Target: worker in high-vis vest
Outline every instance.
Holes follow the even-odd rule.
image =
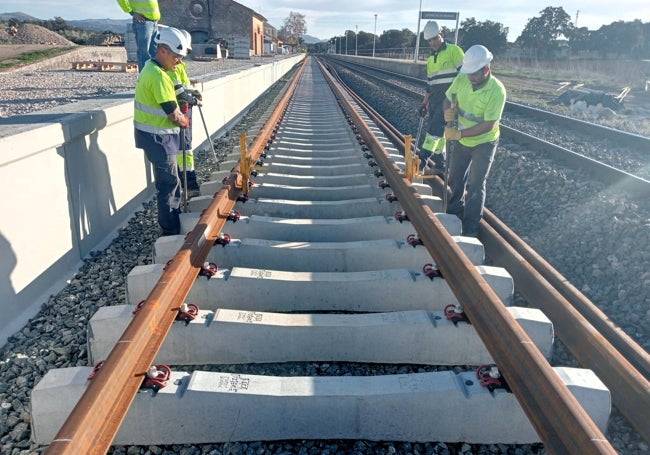
[[[184,136],[180,146],[186,149],[181,148],[178,155],[178,163],[182,186],[187,198],[195,197],[199,195],[199,186],[196,174],[192,146],[192,107],[196,105],[201,105],[202,101],[202,94],[192,86],[198,82],[198,80],[190,80],[185,62],[181,62],[176,66],[174,71],[168,73],[173,80],[179,106],[184,115],[188,118],[189,127],[182,130]],[[191,35],[185,30],[180,30],[185,35],[187,54],[191,53]]]
[[[137,56],[138,70],[142,71],[146,62],[156,54],[156,46],[154,36],[157,31],[157,24],[161,17],[159,6],[157,0],[117,0],[118,4],[124,12],[132,16],[132,27],[135,37],[137,49]]]
[[[491,72],[492,53],[482,45],[474,45],[467,50],[460,72],[446,92],[444,117],[446,121],[457,123],[457,127],[446,127],[444,134],[447,141],[457,141],[449,158],[449,185],[451,190],[446,213],[457,215],[462,221],[463,235],[477,237],[479,226],[483,213],[486,194],[486,183],[500,137],[499,123],[505,106],[506,92],[504,86]]]
[[[462,64],[464,55],[463,51],[459,46],[446,42],[443,36],[442,31],[438,23],[432,20],[427,22],[423,30],[423,37],[428,43],[432,51],[427,61],[427,89],[420,108],[420,113],[423,117],[428,114],[427,129],[419,150],[420,166],[421,173],[425,168],[430,158],[434,161],[434,170],[443,171],[445,166],[444,149],[445,145],[444,132],[445,123],[444,118],[443,102],[445,98],[445,92],[452,82]]]
[[[180,234],[180,220],[179,216],[181,199],[180,180],[178,175],[177,156],[180,146],[181,129],[189,126],[188,121],[179,108],[172,78],[167,73],[175,68],[186,54],[185,36],[177,28],[167,27],[156,33],[155,38],[157,45],[156,55],[146,63],[139,76],[135,89],[134,115],[135,143],[137,148],[143,149],[148,160],[153,165],[154,179],[156,189],[158,216],[158,222],[162,230],[162,236]]]

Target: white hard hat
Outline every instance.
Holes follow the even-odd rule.
[[[187,48],[185,36],[180,30],[172,27],[167,27],[157,32],[154,41],[158,44],[165,44],[176,54],[185,57],[187,54]]]
[[[492,53],[485,47],[481,45],[472,45],[464,55],[463,64],[460,70],[461,73],[471,74],[478,71],[489,64],[492,61],[493,57]]]
[[[192,51],[192,47],[191,42],[192,44],[192,39],[191,35],[188,31],[184,30],[181,30],[185,38],[186,42],[186,48],[188,52],[191,52]]]
[[[435,21],[432,20],[427,22],[423,30],[423,38],[428,41],[429,39],[433,38],[439,34],[441,30],[439,24]]]

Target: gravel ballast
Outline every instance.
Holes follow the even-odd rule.
[[[610,192],[578,173],[555,167],[552,162],[536,159],[526,150],[504,141],[499,147],[488,185],[488,207],[528,242],[629,334],[648,350],[650,329],[650,203],[630,200],[623,195]],[[125,277],[134,266],[150,263],[152,247],[159,234],[154,203],[148,202],[134,216],[105,250],[93,253],[63,291],[44,302],[42,311],[9,341],[0,351],[0,453],[14,455],[38,454],[45,450],[29,442],[29,394],[36,383],[49,369],[87,365],[86,324],[100,306],[125,304]],[[280,441],[156,447],[117,447],[110,451],[115,454],[320,454],[329,453],[388,454],[392,453],[435,454],[512,454],[545,453],[541,445],[519,446],[428,443],[424,444],[362,441]],[[0,118],[20,115],[99,96],[132,91],[137,75],[129,73],[86,73],[63,70],[23,74],[0,74],[0,81],[6,89],[0,92]],[[416,125],[415,106],[398,97],[356,81],[367,97],[406,133],[414,133]],[[607,436],[620,454],[647,454],[650,449],[618,414],[613,412]],[[286,364],[281,367],[287,375],[355,374],[360,365],[332,364]],[[272,101],[276,92],[271,91],[232,132],[216,140],[217,151],[229,150],[239,142],[238,133],[246,131]],[[210,63],[188,61],[189,75],[199,77],[256,62],[227,60]],[[197,152],[199,180],[205,181],[213,170],[211,151]],[[559,343],[552,362],[557,365],[576,365]],[[205,366],[224,371],[243,371],[243,366]],[[256,374],[283,374],[262,366],[255,370]],[[380,373],[392,374],[403,371],[396,367]]]

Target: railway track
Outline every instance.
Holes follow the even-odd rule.
[[[56,437],[47,453],[101,453],[113,440],[117,427],[104,422],[118,422],[134,396],[141,401],[152,398],[149,393],[138,393],[146,371],[154,362],[168,330],[178,331],[178,327],[211,318],[224,301],[229,305],[241,305],[230,318],[243,317],[249,325],[262,319],[274,319],[265,313],[282,312],[311,312],[310,321],[322,313],[323,325],[330,325],[332,317],[345,319],[344,325],[368,316],[365,312],[394,312],[397,301],[418,302],[410,311],[425,310],[442,321],[448,314],[448,304],[455,312],[454,295],[500,367],[537,431],[543,438],[549,451],[560,453],[568,447],[585,449],[583,453],[611,453],[611,448],[597,428],[557,377],[536,348],[530,348],[528,337],[505,311],[500,297],[486,283],[486,274],[459,252],[461,248],[448,232],[453,232],[453,220],[432,214],[439,209],[440,198],[426,195],[427,188],[405,184],[402,170],[407,166],[386,139],[378,143],[364,127],[363,116],[349,106],[347,114],[358,129],[356,133],[346,124],[350,143],[339,144],[340,132],[322,143],[322,158],[299,157],[305,141],[314,146],[319,144],[310,134],[314,124],[319,133],[338,123],[330,118],[331,110],[311,107],[313,98],[322,102],[324,83],[319,80],[314,66],[310,66],[301,80],[301,85],[269,149],[270,161],[263,166],[255,184],[248,190],[248,160],[243,160],[243,174],[227,174],[215,196],[192,199],[191,208],[204,211],[196,221],[196,227],[181,244],[177,254],[164,270],[158,265],[133,272],[129,286],[130,294],[141,281],[142,301],[135,290],[129,297],[133,303],[143,301],[140,309],[86,390],[75,412]],[[398,414],[378,425],[378,433],[345,433],[359,430],[358,426],[344,419],[346,412],[330,414],[342,425],[331,429],[324,422],[292,409],[306,425],[282,426],[276,439],[339,437],[382,439],[399,438],[399,428],[406,423],[408,436],[416,440],[432,439],[430,426],[417,430],[425,433],[414,435],[415,422],[427,421],[426,416],[415,413],[406,420]],[[384,248],[380,243],[357,245],[357,250],[322,244],[324,237],[331,242],[374,242],[365,235],[375,230],[368,217],[391,225],[378,228],[403,235],[404,227],[411,223],[423,245],[413,248],[406,239],[402,240],[403,249],[429,253],[431,266],[418,269],[409,263],[408,273],[389,272],[395,270],[381,264],[383,272],[377,273],[378,256],[363,256],[367,251]],[[387,198],[368,182],[377,179],[365,160],[359,164],[358,154],[363,152],[355,134],[369,147],[393,195]],[[259,135],[250,146],[243,139],[241,148],[250,150],[250,164],[256,164],[274,127],[284,115],[280,111],[271,116]],[[256,358],[254,362],[299,361],[369,361],[361,357],[335,358],[333,354],[320,351],[311,359],[290,357],[304,353],[300,348],[286,359],[277,349],[269,348],[275,357]],[[233,235],[224,236],[226,220],[237,221],[231,228],[240,230],[238,235],[247,235],[262,224],[264,233],[275,231],[278,238],[262,237],[263,241],[232,244]],[[176,388],[161,388],[154,397],[172,396],[180,390],[187,394],[188,381],[200,382],[206,376],[172,372],[170,381]],[[215,254],[217,259],[227,255],[224,251],[251,249],[250,264],[236,262],[245,253],[232,253],[232,268],[223,270],[211,265],[202,267],[209,254]],[[213,376],[224,383],[229,396],[238,396],[261,379],[249,377],[247,382],[239,375]],[[427,381],[417,373],[394,376],[412,392]],[[223,440],[233,437],[232,415],[225,412],[219,426],[224,433]],[[198,310],[182,308],[184,321],[174,324],[180,305],[189,295],[189,301],[200,301]],[[332,256],[361,257],[354,266],[345,261],[324,265],[328,250]],[[314,251],[304,256],[304,265],[295,265],[295,254],[287,254],[289,249]],[[398,363],[419,363],[410,358],[399,361],[380,356],[375,362]],[[331,184],[315,190],[304,181],[327,180]],[[638,393],[643,384],[638,376],[625,383]],[[242,422],[234,439],[251,440]],[[162,245],[179,239],[165,239],[157,245],[157,255],[165,262]],[[491,397],[508,398],[508,391],[483,391]],[[575,434],[556,436],[566,425],[577,429]],[[350,150],[350,162],[339,164],[343,158],[337,155],[342,150]],[[339,219],[335,215],[343,204],[352,209]],[[324,388],[344,389],[344,385],[324,381]],[[319,229],[318,242],[308,237],[306,231]],[[430,295],[445,296],[453,300],[431,302]],[[272,258],[263,268],[258,263],[265,254]],[[241,350],[239,359],[260,349]],[[280,258],[273,251],[284,249],[288,258]],[[293,380],[279,385],[299,389]],[[561,403],[556,403],[545,394],[562,397]],[[257,409],[249,411],[248,420],[256,419]],[[267,337],[262,337],[259,346],[271,345]],[[200,271],[211,278],[194,280]],[[205,362],[194,359],[182,363],[197,365]],[[372,387],[372,383],[359,382],[357,388]],[[306,346],[312,335],[308,335],[298,346]],[[260,439],[274,439],[268,435],[253,433]],[[610,354],[611,348],[605,344],[601,354]],[[403,210],[410,221],[399,222]],[[437,267],[443,272],[444,278],[434,276]],[[367,197],[350,198],[349,194],[362,195],[365,190]],[[200,436],[186,432],[195,443]],[[311,195],[288,201],[300,193]],[[319,167],[326,175],[313,176]],[[291,273],[277,271],[283,264]],[[328,117],[328,122],[317,124],[321,117]],[[242,408],[236,398],[231,406]],[[172,428],[160,432],[175,435]],[[364,234],[359,240],[352,240],[360,232]],[[466,241],[468,249],[477,245]],[[299,220],[291,223],[290,214]],[[350,400],[349,396],[342,395],[342,401]],[[421,409],[430,415],[432,409]],[[287,307],[287,300],[296,304]],[[237,201],[237,212],[232,212]]]
[[[609,186],[619,188],[637,197],[644,198],[650,191],[650,161],[647,151],[650,146],[650,138],[570,117],[518,103],[507,101],[501,125],[502,129],[502,137],[533,148],[538,153],[542,154],[573,169],[583,171]],[[396,74],[361,64],[334,59],[334,64],[354,72],[413,98],[413,106],[421,101],[427,81],[409,76]],[[522,130],[522,125],[528,125]]]

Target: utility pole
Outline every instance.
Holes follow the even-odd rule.
[[[345,33],[345,55],[348,55],[348,31],[346,28]]]
[[[374,59],[375,55],[375,50],[376,32],[377,18],[378,14],[376,13],[374,13],[374,20],[375,18],[374,25],[373,44],[372,56]]]
[[[579,13],[580,11],[578,10],[577,9],[574,23],[575,28],[576,26],[577,28]]]
[[[420,31],[420,22],[421,18],[422,0],[420,0],[420,3],[418,13],[418,21],[416,39],[415,49],[414,56],[414,63],[417,63],[419,57],[419,53]]]
[[[358,25],[355,25],[355,56],[359,55],[358,54]]]

